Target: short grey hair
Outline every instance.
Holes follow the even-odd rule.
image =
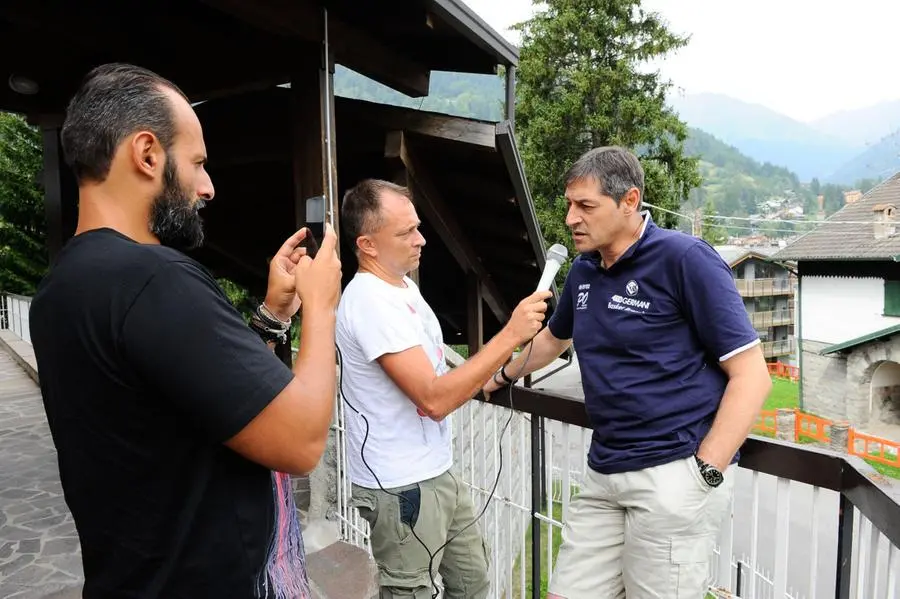
[[[644,172],[638,158],[631,152],[624,148],[617,146],[606,146],[591,149],[576,160],[565,175],[565,187],[569,187],[573,183],[593,178],[598,184],[602,194],[612,197],[618,206],[627,191],[633,187],[639,190],[639,199],[638,210],[642,207],[644,191]]]

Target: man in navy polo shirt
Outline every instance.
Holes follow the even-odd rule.
[[[772,385],[757,337],[736,288],[729,268],[714,249],[701,239],[657,227],[642,206],[644,175],[637,157],[623,148],[605,147],[591,150],[577,160],[566,175],[567,221],[579,254],[569,271],[557,310],[533,342],[533,348],[497,372],[484,391],[489,394],[510,381],[509,373],[524,375],[547,365],[573,343],[579,362],[587,412],[593,427],[587,476],[571,506],[548,596],[552,598],[702,599],[709,585],[709,564],[715,540],[733,495],[734,462]]]

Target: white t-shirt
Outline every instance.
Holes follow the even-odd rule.
[[[438,423],[424,415],[383,370],[376,359],[385,354],[399,352],[421,345],[439,376],[448,370],[444,358],[442,333],[438,320],[411,278],[403,278],[407,288],[396,287],[369,273],[357,273],[343,292],[337,314],[336,341],[341,352],[348,467],[351,481],[366,488],[378,488],[377,482],[361,459],[360,452],[366,431],[362,418],[348,406],[347,401],[368,420],[369,430],[364,449],[365,462],[374,471],[384,488],[398,487],[429,479],[446,472],[452,464],[449,417]]]

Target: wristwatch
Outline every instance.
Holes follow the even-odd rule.
[[[723,482],[724,478],[723,473],[712,465],[706,463],[697,456],[695,455],[694,457],[702,477],[709,486],[714,488],[719,486]]]

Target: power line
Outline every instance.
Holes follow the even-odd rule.
[[[733,229],[753,231],[764,232],[779,232],[800,234],[806,232],[793,229],[787,229],[756,227],[750,227],[735,225],[720,225],[728,229]],[[647,202],[641,202],[644,206],[658,210],[684,219],[693,222],[693,217],[679,212],[674,211],[651,204]]]
[[[874,225],[875,224],[883,224],[878,221],[855,221],[833,220],[810,220],[788,219],[764,219],[749,217],[741,217],[704,214],[700,217],[704,219],[727,220],[733,220],[770,223],[781,223],[811,225],[832,224]],[[693,217],[665,209],[643,201],[642,205],[675,215],[687,218],[692,219]]]

